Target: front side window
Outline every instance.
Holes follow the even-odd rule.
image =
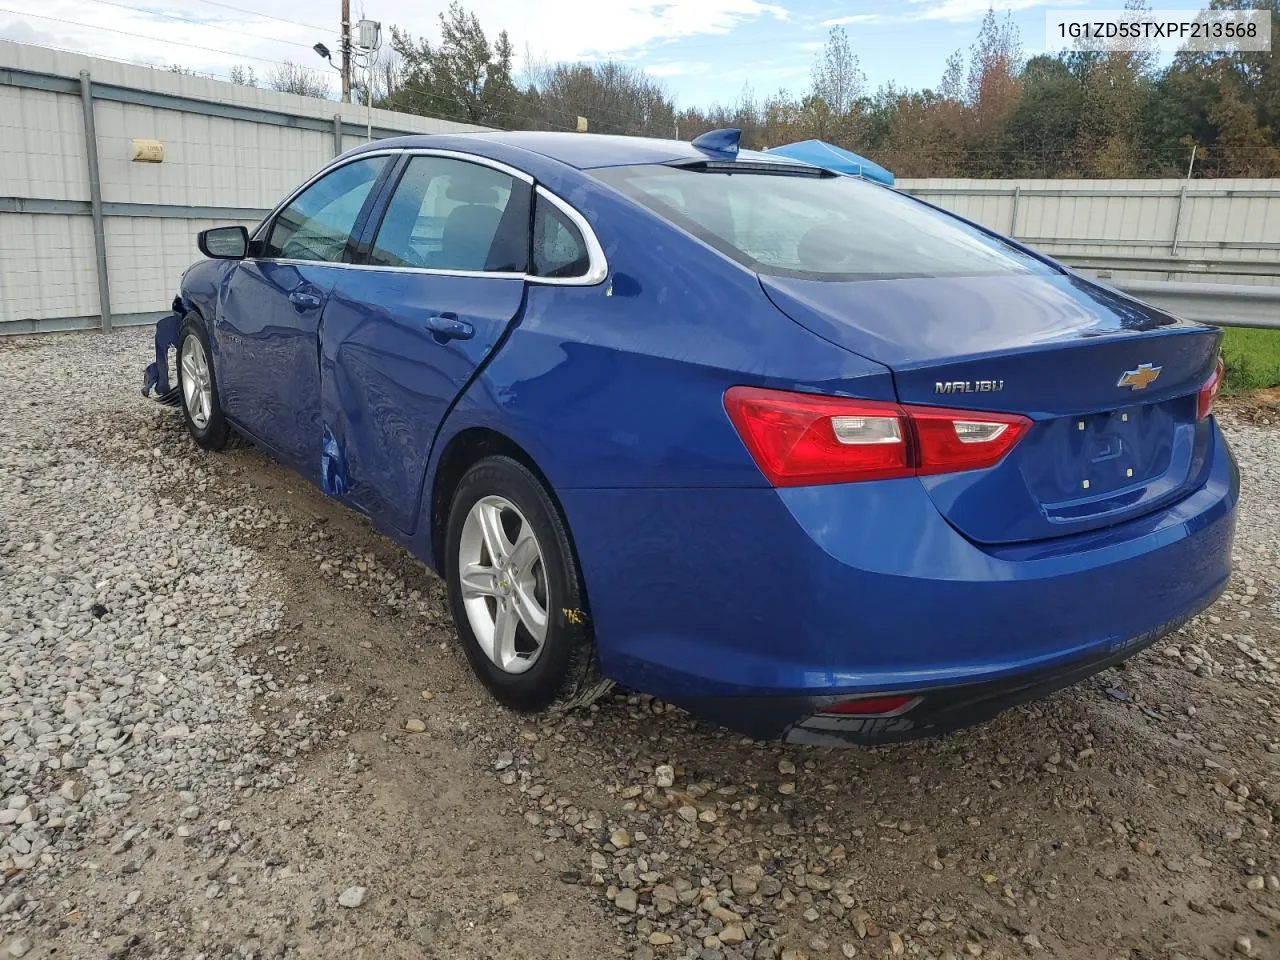
[[[594,175],[759,274],[839,281],[1038,272],[1051,272],[1047,265],[999,239],[889,189],[851,177],[712,171],[666,166],[644,165],[597,170]]]
[[[581,232],[557,206],[540,193],[535,200],[532,253],[534,276],[549,278],[571,278],[585,275],[589,267],[589,253]]]
[[[305,189],[275,218],[264,248],[263,257],[342,263],[349,238],[361,211],[388,158],[384,156],[375,156],[348,163],[328,174]]]
[[[453,158],[422,155],[411,158],[394,192],[374,242],[369,261],[374,265],[474,272],[524,272],[528,265],[529,186],[505,173],[490,167]]]

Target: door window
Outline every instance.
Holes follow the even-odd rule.
[[[342,262],[349,237],[372,189],[389,158],[379,155],[348,163],[328,174],[305,189],[274,220],[262,256],[271,259],[288,259],[327,262]]]
[[[411,158],[388,206],[369,259],[373,265],[476,272],[525,272],[528,265],[529,190],[526,184],[496,169],[452,158],[423,155]]]

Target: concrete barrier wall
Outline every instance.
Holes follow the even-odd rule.
[[[172,299],[182,270],[198,257],[194,234],[217,223],[254,223],[283,196],[340,152],[367,140],[367,111],[359,106],[274,92],[0,40],[0,333],[99,327],[102,314],[83,83],[87,82],[94,126],[110,313],[116,324],[150,322]],[[438,119],[373,110],[373,136],[470,131],[483,128]],[[133,140],[158,140],[164,147],[163,163],[134,161]]]
[[[1171,180],[989,180],[899,179],[898,188],[1015,238],[1032,247],[1076,265],[1119,277],[1178,280],[1216,280],[1239,284],[1273,284],[1280,278],[1280,179]]]

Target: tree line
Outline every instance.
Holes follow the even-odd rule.
[[[888,83],[871,92],[845,29],[833,27],[815,61],[808,86],[802,91],[783,89],[761,96],[746,87],[736,102],[706,107],[679,107],[662,84],[634,65],[619,62],[549,63],[525,55],[519,77],[514,72],[515,47],[505,30],[490,40],[476,16],[455,1],[440,17],[440,40],[433,42],[392,26],[390,43],[372,79],[376,107],[507,129],[573,130],[584,116],[591,132],[684,138],[720,127],[741,127],[744,146],[762,148],[819,137],[867,156],[903,177],[1185,177],[1195,151],[1194,175],[1204,177],[1280,177],[1280,45],[1267,52],[1179,52],[1164,66],[1151,51],[1074,52],[1025,58],[1015,22],[989,9],[968,52],[957,51],[947,60],[936,87],[910,91]],[[267,79],[270,87],[316,96],[316,75],[292,64]],[[1261,8],[1280,13],[1280,0],[1211,0],[1211,9]],[[1127,0],[1129,9],[1145,9],[1145,0]]]

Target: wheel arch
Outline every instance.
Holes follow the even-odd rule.
[[[575,564],[582,570],[575,538],[562,504],[546,474],[527,450],[506,434],[487,426],[470,426],[453,435],[447,442],[438,460],[431,483],[428,519],[432,564],[442,576],[447,575],[447,559],[444,547],[444,537],[448,522],[449,505],[460,481],[471,466],[488,456],[505,455],[525,466],[538,480],[546,491],[566,531]]]

